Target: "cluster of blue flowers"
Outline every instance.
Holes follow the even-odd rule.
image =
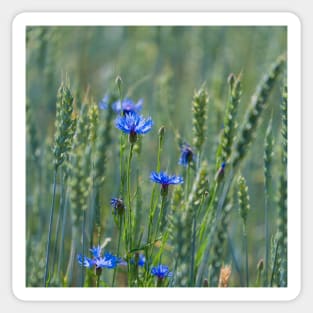
[[[92,254],[92,258],[89,258],[80,254],[77,257],[78,263],[82,266],[91,269],[99,269],[106,268],[113,269],[120,265],[125,267],[128,263],[124,260],[107,252],[102,255],[102,250],[99,245],[89,250]],[[151,274],[155,276],[159,279],[163,279],[167,277],[171,277],[172,275],[167,266],[161,264],[151,269]],[[137,253],[130,261],[131,264],[135,264],[140,267],[144,267],[146,260],[144,255]]]
[[[129,98],[124,98],[126,99],[114,101],[111,105],[112,110],[118,114],[119,114],[115,121],[115,126],[124,133],[129,135],[129,143],[134,144],[137,140],[138,135],[143,135],[147,133],[152,129],[153,123],[151,117],[145,118],[139,113],[142,111],[143,100],[141,99],[135,102]],[[90,250],[93,255],[93,259],[81,256],[78,257],[79,264],[90,268],[94,266],[112,268],[116,267],[118,264],[123,265],[127,264],[127,262],[117,257],[107,253],[101,259],[99,247]],[[184,183],[183,177],[174,175],[170,175],[162,171],[158,172],[152,171],[150,175],[150,180],[153,182],[161,185],[161,195],[165,197],[167,195],[169,185],[175,185]],[[184,143],[181,147],[181,155],[178,163],[183,166],[186,167],[194,161],[194,154],[190,145]],[[160,264],[151,268],[151,274],[157,277],[159,281],[164,279],[167,277],[172,277],[172,273],[166,265]],[[113,209],[113,214],[118,215],[123,214],[125,210],[125,206],[123,200],[119,198],[112,198],[110,202]],[[137,254],[130,261],[131,264],[136,264],[142,267],[146,262],[144,254]],[[107,94],[99,103],[99,109],[108,109],[110,101],[110,98]]]

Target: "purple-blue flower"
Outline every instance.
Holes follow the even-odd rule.
[[[113,209],[113,214],[115,215],[119,214],[117,215],[121,215],[123,214],[125,210],[125,206],[123,200],[119,198],[112,198],[110,202],[111,205]]]
[[[150,177],[151,181],[161,184],[161,192],[162,196],[163,196],[167,195],[168,191],[168,186],[172,184],[182,184],[184,181],[182,177],[180,176],[174,176],[176,175],[170,176],[166,174],[167,173],[161,171],[160,173],[154,172],[155,171],[151,172]]]
[[[130,262],[133,264],[137,263],[138,266],[143,267],[145,264],[145,260],[146,262],[145,256],[144,254],[140,254],[136,253],[134,257],[135,258],[132,258]]]
[[[131,143],[134,143],[137,139],[137,135],[141,135],[145,134],[150,131],[153,125],[153,122],[150,116],[146,119],[140,115],[137,114],[133,112],[126,114],[123,116],[119,116],[115,121],[115,126],[122,131],[127,134],[129,134],[129,139]]]
[[[182,177],[180,176],[173,175],[173,176],[168,175],[164,172],[161,171],[160,173],[154,172],[155,171],[151,172],[150,178],[153,182],[158,183],[162,185],[178,184],[182,184],[184,181]]]
[[[124,114],[133,113],[139,113],[142,109],[143,99],[139,99],[137,103],[135,103],[132,99],[128,98],[126,98],[122,100],[123,101],[119,100],[115,101],[112,105],[112,109],[117,113],[119,113],[123,112]]]
[[[103,98],[104,99],[100,100],[99,104],[98,104],[100,109],[102,110],[106,110],[107,109],[109,104],[110,96],[106,94]]]
[[[152,266],[151,273],[151,274],[155,276],[160,280],[162,280],[167,277],[172,277],[172,272],[170,272],[168,266],[161,264],[157,265],[159,266],[153,267]]]
[[[181,147],[181,153],[179,161],[179,164],[185,167],[194,160],[194,156],[193,152],[189,144],[184,143]]]
[[[96,268],[96,269],[103,268],[115,268],[119,262],[119,258],[109,253],[105,253],[102,257],[101,254],[101,248],[102,247],[98,246],[97,247],[93,247],[90,251],[92,255],[92,258],[89,258],[80,254],[77,257],[78,263],[83,266],[89,268],[97,267]]]

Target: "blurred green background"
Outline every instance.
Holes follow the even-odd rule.
[[[176,138],[177,133],[187,142],[192,142],[192,124],[191,103],[194,91],[204,83],[209,93],[209,109],[204,158],[208,160],[214,178],[216,149],[223,123],[224,111],[228,96],[227,76],[231,73],[238,74],[242,71],[242,98],[238,114],[239,128],[247,107],[258,83],[273,61],[287,49],[287,27],[187,27],[37,27],[27,27],[26,33],[27,57],[27,102],[31,110],[34,123],[30,140],[36,140],[38,149],[46,159],[53,158],[49,146],[53,143],[56,94],[61,81],[67,74],[71,83],[71,89],[79,106],[87,90],[97,103],[108,92],[118,92],[114,82],[117,75],[121,75],[123,82],[123,94],[131,97],[136,101],[140,98],[144,99],[143,116],[151,116],[155,123],[153,132],[143,139],[143,151],[140,166],[142,178],[146,186],[143,196],[145,201],[149,199],[151,189],[149,179],[149,172],[155,169],[157,142],[157,131],[163,124],[166,128],[166,137],[164,151],[162,157],[162,168],[178,174],[182,171],[178,164],[179,148]],[[253,240],[249,241],[251,275],[255,277],[257,261],[264,256],[263,219],[263,145],[264,135],[269,119],[273,116],[273,130],[276,143],[279,143],[280,112],[280,88],[275,88],[270,100],[255,140],[242,168],[242,173],[247,179],[251,201],[251,211],[249,216],[248,233],[253,234]],[[44,166],[50,162],[41,163],[27,162],[27,222],[27,239],[31,246],[29,255],[33,263],[42,266],[47,221],[51,197],[52,169]],[[103,199],[110,199],[118,189],[114,184],[118,175],[118,131],[113,128],[113,143],[109,153],[107,179]],[[235,239],[241,231],[238,211],[234,209],[230,231]],[[45,186],[36,187],[34,175],[36,171],[43,177],[47,177]],[[35,285],[41,280],[33,272],[28,284]],[[271,232],[275,225],[274,219],[275,213],[273,207]],[[109,225],[106,236],[110,236],[111,229]],[[272,176],[278,171],[274,165]],[[236,253],[240,261],[240,249]],[[108,225],[113,221],[108,217]],[[274,164],[280,162],[274,158]],[[41,200],[36,199],[40,193]]]

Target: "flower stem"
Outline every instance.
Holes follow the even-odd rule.
[[[158,218],[158,219],[156,227],[155,240],[158,238],[158,234],[160,226],[160,225],[162,222],[164,217],[163,217],[165,205],[167,196],[166,195],[162,195],[161,199],[161,203],[160,212]]]
[[[151,198],[150,203],[150,211],[149,218],[148,233],[147,242],[150,243],[151,239],[152,228],[154,215],[155,215],[156,204],[155,201],[155,192],[156,188],[155,183],[153,186]],[[161,154],[163,143],[163,137],[160,133],[159,135],[158,149],[157,156],[157,165],[156,169],[158,173],[159,172],[161,167]]]
[[[44,281],[44,287],[47,287],[47,282],[49,266],[50,249],[51,241],[52,229],[53,223],[54,209],[55,205],[56,185],[57,171],[58,167],[55,167],[54,173],[53,188],[52,205],[51,203],[50,218],[48,234],[48,239],[46,251],[46,260],[45,264],[46,264],[45,268]]]
[[[124,165],[123,167],[124,161],[124,137],[122,133],[120,136],[120,194],[123,195],[124,193]]]
[[[190,189],[190,167],[188,163],[186,170],[186,182],[185,197],[185,203],[189,202],[188,201],[188,197]]]
[[[193,218],[192,235],[192,250],[190,270],[190,287],[192,287],[194,283],[194,271],[195,271],[194,267],[195,251],[196,233],[196,215],[194,212]]]
[[[117,251],[116,255],[118,256],[119,255],[121,239],[122,235],[122,228],[123,216],[121,215],[119,215],[119,231],[118,240]],[[114,287],[115,280],[116,276],[116,272],[117,268],[115,266],[114,270],[112,282],[112,287]]]
[[[132,226],[132,217],[131,198],[130,177],[131,166],[131,162],[133,153],[133,144],[131,144],[130,147],[128,162],[127,169],[127,185],[128,203],[128,225],[129,243],[129,252],[132,248],[132,230],[131,232]]]
[[[265,259],[264,278],[264,286],[267,287],[268,287],[268,277],[269,257],[270,242],[269,233],[269,194],[265,191],[265,215]]]
[[[280,244],[280,242],[278,239],[276,244],[274,258],[272,269],[270,284],[270,287],[273,287],[274,283],[274,279],[276,272],[277,268],[278,256],[278,252]]]
[[[100,287],[100,275],[97,275],[96,283],[96,287]]]
[[[61,175],[62,179],[60,200],[58,216],[57,215],[56,229],[55,244],[52,262],[51,266],[53,270],[55,267],[56,260],[58,256],[61,252],[60,251],[60,246],[58,250],[58,248],[59,236],[60,238],[61,224],[62,218],[64,214],[63,213],[65,205],[65,197],[66,193],[65,182],[66,178],[64,177],[67,175],[63,174],[65,175]],[[57,264],[57,272],[58,276],[57,280],[60,281],[60,277],[59,264]]]
[[[246,226],[244,223],[243,228],[243,239],[244,247],[245,261],[246,279],[246,287],[249,287],[249,274],[248,257],[248,246],[247,235]]]
[[[85,236],[86,220],[86,210],[83,210],[83,214],[82,231],[82,254],[85,255]],[[84,285],[84,279],[85,269],[83,265],[81,268],[81,287],[85,286]]]

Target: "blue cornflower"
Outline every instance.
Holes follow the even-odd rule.
[[[123,112],[123,114],[134,113],[139,113],[142,109],[143,99],[139,99],[137,103],[135,103],[132,99],[128,98],[126,98],[122,100],[123,101],[119,100],[115,101],[112,105],[112,109],[117,113],[119,113]]]
[[[160,264],[158,266],[154,267],[152,267],[151,272],[151,274],[155,276],[160,280],[162,280],[167,277],[172,277],[172,272],[170,272],[168,266]]]
[[[167,173],[161,171],[160,173],[155,172],[151,172],[150,177],[151,181],[161,184],[161,193],[163,196],[167,195],[168,191],[168,186],[172,184],[182,184],[184,181],[182,177],[173,175],[174,176],[170,176],[166,174]]]
[[[115,121],[115,126],[119,129],[123,131],[124,133],[129,134],[129,139],[130,143],[134,143],[137,139],[137,135],[140,135],[145,134],[151,130],[153,123],[153,122],[150,116],[146,119],[141,116],[133,112],[126,114],[123,116],[119,116]]]
[[[111,97],[107,94],[102,98],[104,99],[100,100],[99,104],[98,104],[100,109],[105,110],[107,109],[109,104],[110,98]]]
[[[184,143],[181,147],[181,155],[179,160],[179,164],[185,167],[189,165],[188,164],[192,162],[194,158],[194,156],[193,152],[189,144]]]
[[[115,215],[121,215],[123,214],[125,210],[125,206],[123,200],[119,198],[112,198],[110,202],[111,205],[114,210],[113,213]]]
[[[146,258],[145,260],[145,255],[143,254],[136,253],[134,257],[135,258],[132,258],[130,262],[133,264],[137,264],[138,266],[143,267],[145,264]]]
[[[89,258],[80,254],[77,257],[78,263],[83,266],[88,268],[92,268],[95,267],[96,269],[109,268],[115,268],[119,262],[119,258],[109,253],[105,253],[102,258],[101,253],[101,248],[102,247],[98,246],[97,247],[93,247],[90,251],[93,257],[94,258]]]

